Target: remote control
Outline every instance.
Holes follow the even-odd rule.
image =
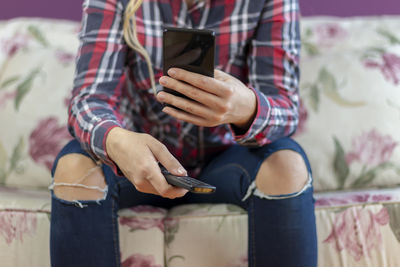
[[[212,193],[216,191],[216,187],[213,186],[188,176],[176,176],[170,173],[166,170],[163,168],[161,168],[162,173],[166,179],[169,184],[186,189],[193,193],[197,193],[206,194]]]

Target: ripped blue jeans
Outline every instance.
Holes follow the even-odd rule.
[[[101,266],[107,267],[120,266],[119,242],[117,213],[119,209],[140,205],[152,205],[167,208],[186,203],[229,203],[237,205],[247,210],[249,223],[248,233],[249,241],[248,259],[250,267],[317,267],[317,243],[311,168],[307,158],[301,147],[293,140],[289,138],[284,138],[260,148],[250,148],[234,145],[211,160],[202,171],[198,178],[217,187],[216,193],[209,195],[194,194],[188,193],[183,198],[173,199],[166,199],[155,195],[139,193],[127,179],[115,176],[110,167],[101,165],[105,177],[107,186],[103,188],[90,188],[94,190],[101,190],[105,196],[101,199],[85,201],[81,200],[69,201],[58,198],[52,191],[52,206],[50,240],[51,265],[54,267]],[[262,162],[273,153],[283,149],[294,150],[302,156],[307,166],[309,173],[308,181],[300,191],[285,195],[266,195],[255,187],[255,178]],[[55,160],[52,172],[53,177],[59,158],[67,154],[79,153],[90,157],[87,153],[83,151],[77,141],[73,140],[64,147]],[[79,182],[85,177],[77,178],[76,186],[80,186]],[[69,185],[52,184],[50,188]]]

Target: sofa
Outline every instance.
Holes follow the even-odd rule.
[[[313,170],[320,267],[350,267],[354,266],[393,267],[400,266],[400,35],[400,16],[386,17],[362,17],[346,18],[324,17],[306,17],[302,19],[301,95],[300,122],[294,138],[304,147],[310,159]],[[75,56],[78,46],[79,22],[33,18],[18,18],[0,22],[0,267],[49,267],[50,194],[48,188],[51,182],[50,169],[57,153],[71,138],[66,129],[67,115],[66,101],[71,90]],[[149,206],[139,206],[119,211],[121,266],[174,267],[247,267],[247,213],[239,207],[225,204],[188,204],[167,210]]]

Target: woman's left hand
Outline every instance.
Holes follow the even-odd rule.
[[[233,76],[219,70],[214,70],[214,78],[176,68],[172,68],[167,72],[170,77],[166,76],[160,77],[160,84],[164,86],[187,96],[190,99],[175,96],[164,91],[158,92],[157,97],[158,101],[177,107],[179,110],[169,106],[163,109],[164,112],[178,119],[200,126],[212,127],[223,124],[230,123],[241,129],[247,129],[253,121],[256,111],[257,106],[256,99],[254,92]]]

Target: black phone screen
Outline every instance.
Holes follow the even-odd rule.
[[[187,29],[183,28],[173,28],[169,27],[164,29],[163,38],[163,61],[164,59],[163,70],[165,76],[169,68],[175,67],[184,69],[193,72],[208,76],[213,77],[214,73],[214,67],[215,33],[210,30]]]

